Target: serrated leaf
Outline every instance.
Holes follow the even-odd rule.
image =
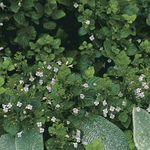
[[[150,129],[150,114],[144,110],[140,108],[140,111],[137,111],[135,107],[133,110],[133,127],[134,141],[136,146],[138,150],[149,150],[150,148],[150,131],[149,133]]]
[[[42,150],[44,149],[43,142],[42,134],[38,133],[40,132],[35,129],[33,129],[27,132],[23,133],[22,132],[22,137],[14,137],[8,134],[2,135],[0,139],[0,150]]]
[[[87,143],[91,143],[94,139],[101,139],[102,142],[104,146],[104,150],[129,150],[129,147],[126,139],[123,132],[115,125],[110,122],[104,118],[100,116],[94,116],[96,117],[91,117],[87,119],[86,119],[81,123],[80,127],[84,134],[83,138],[83,142]]]

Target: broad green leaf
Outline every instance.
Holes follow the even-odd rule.
[[[0,86],[2,86],[3,85],[5,81],[3,77],[1,75],[0,78]]]
[[[66,15],[64,11],[62,10],[56,10],[51,14],[53,15],[51,15],[53,19],[57,20],[62,18]]]
[[[47,29],[52,30],[56,28],[56,23],[52,21],[48,21],[50,22],[45,22],[43,25],[44,28]]]
[[[88,150],[103,150],[103,146],[102,142],[98,139],[97,139],[93,141],[89,144],[85,146],[85,149]]]
[[[104,150],[129,150],[128,144],[123,132],[115,125],[110,122],[104,118],[100,116],[94,116],[96,117],[92,117],[83,120],[80,126],[82,131],[83,131],[84,136],[83,137],[83,142],[86,143],[90,143],[95,139],[100,139],[102,142],[104,146]]]
[[[2,135],[0,139],[0,150],[42,150],[44,149],[43,142],[42,134],[38,133],[40,132],[34,129],[33,129],[29,131],[24,133],[23,131],[22,136],[23,137],[14,137],[8,134]]]
[[[5,88],[1,87],[0,88],[0,94],[2,94],[7,90]]]
[[[136,146],[138,150],[149,150],[150,148],[150,114],[144,110],[140,108],[140,111],[136,111],[138,110],[135,108],[133,110],[133,130],[135,146]]]
[[[149,25],[150,27],[150,14],[149,14],[146,20],[147,25]]]
[[[90,78],[94,76],[95,70],[93,66],[89,67],[85,70],[85,72],[84,73],[87,78]]]

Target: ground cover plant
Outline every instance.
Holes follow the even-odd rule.
[[[0,0],[0,136],[0,150],[72,150],[76,149],[81,150],[146,150],[150,149],[149,141],[150,137],[149,131],[150,93],[149,85],[150,83],[150,22],[150,0]]]

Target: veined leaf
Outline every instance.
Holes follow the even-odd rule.
[[[144,110],[140,108],[140,111],[137,111],[135,107],[133,110],[133,124],[134,138],[135,146],[136,146],[138,150],[149,150],[150,148],[150,114]]]

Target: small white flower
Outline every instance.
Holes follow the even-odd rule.
[[[22,105],[22,104],[19,100],[17,103],[17,107],[21,107]]]
[[[40,86],[41,85],[43,84],[43,80],[41,78],[39,81]]]
[[[123,93],[121,92],[119,92],[118,96],[121,97],[123,96]]]
[[[80,94],[80,98],[83,99],[85,98],[85,95],[84,94]]]
[[[86,83],[84,83],[83,86],[84,88],[88,88],[90,86]]]
[[[103,116],[106,117],[107,117],[108,111],[108,109],[106,107],[103,111]]]
[[[56,79],[52,78],[51,83],[53,85],[55,85],[56,81]]]
[[[17,133],[18,138],[22,137],[22,135],[23,131]]]
[[[33,82],[35,79],[32,75],[31,75],[29,79],[29,81]]]
[[[58,66],[59,65],[62,65],[62,62],[61,61],[57,61]]]
[[[88,38],[92,41],[95,39],[94,35],[92,35]]]
[[[36,76],[41,77],[43,77],[43,72],[41,71],[37,71],[36,74]]]
[[[37,122],[36,125],[37,123],[37,127],[40,127],[38,128],[42,127],[42,122]]]
[[[43,133],[45,129],[44,128],[40,128],[40,133]]]
[[[148,112],[150,112],[150,105],[147,109]]]
[[[48,70],[51,70],[52,68],[51,64],[50,66],[49,64],[47,67]]]
[[[1,21],[0,26],[3,26],[3,23]],[[0,48],[0,50],[1,50],[1,49]]]
[[[59,108],[60,108],[60,105],[58,104],[54,107]]]
[[[33,106],[30,104],[28,104],[25,108],[25,109],[32,110]]]
[[[138,96],[142,98],[146,97],[145,96],[144,92],[141,92],[141,94],[140,92]]]
[[[67,125],[71,124],[70,123],[70,121],[67,121]]]
[[[141,88],[137,88],[135,91],[135,94],[137,94],[141,92]]]
[[[3,2],[0,3],[0,8],[3,10],[6,6],[6,4],[5,6]]]
[[[113,60],[109,59],[107,61],[108,63],[112,63],[110,62]]]
[[[7,104],[8,109],[12,108],[12,104],[10,103]]]
[[[19,81],[20,84],[24,84],[24,81],[22,80]]]
[[[102,48],[101,46],[99,50],[102,51],[103,50],[103,46]]]
[[[78,8],[79,6],[79,4],[78,3],[74,3],[73,7],[74,5],[74,8]]]
[[[47,100],[47,97],[44,97],[41,99],[46,100]]]
[[[85,24],[90,25],[90,20],[86,20],[85,23]]]
[[[73,108],[73,112],[74,114],[78,114],[79,112],[80,111],[76,108]]]
[[[115,117],[115,115],[111,113],[110,116],[111,119],[114,119]]]
[[[93,82],[93,86],[96,86],[98,84],[94,83]]]
[[[99,101],[94,101],[94,105],[97,106],[99,105]]]
[[[5,112],[6,114],[9,110],[7,106],[8,105],[2,104],[4,114]]]
[[[66,138],[69,138],[69,135],[65,135]]]
[[[102,102],[103,106],[106,106],[107,104],[106,100],[105,100]]]
[[[59,69],[56,67],[54,67],[54,72],[57,73]]]
[[[49,92],[53,91],[52,90],[51,86],[46,86],[46,87],[48,91]]]
[[[141,74],[139,78],[139,81],[143,81],[143,80],[145,76],[144,74]]]
[[[122,106],[126,106],[126,102],[124,100],[122,103]]]
[[[78,147],[78,143],[73,143],[74,148],[77,148]]]
[[[140,43],[141,43],[141,39],[137,39],[137,42]]]
[[[140,107],[136,107],[136,111],[139,112],[140,112],[141,108],[140,110]]]
[[[144,88],[144,89],[148,90],[146,89],[149,89],[149,85],[148,87],[147,83],[143,82],[142,85]]]
[[[116,108],[112,106],[111,105],[109,110],[113,112],[115,109]]]
[[[48,99],[47,104],[51,105],[53,103],[49,100]]]
[[[52,122],[56,122],[56,118],[53,116],[51,119]]]
[[[29,90],[29,85],[27,83],[24,88],[23,88],[25,92],[28,92]]]
[[[19,8],[20,7],[21,7],[22,4],[20,0],[18,3]]]
[[[121,108],[117,106],[115,109],[118,113],[119,112],[121,111]]]

